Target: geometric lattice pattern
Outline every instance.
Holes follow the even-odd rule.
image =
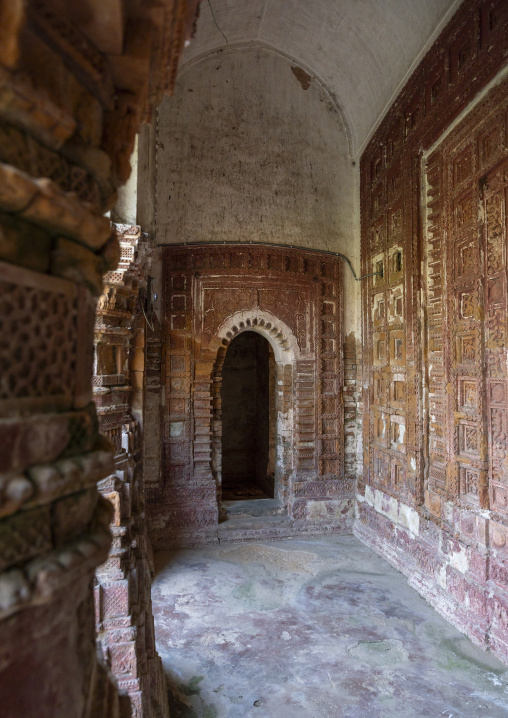
[[[0,125],[0,157],[1,161],[16,167],[35,177],[48,177],[64,191],[73,192],[83,201],[98,206],[100,199],[100,194],[97,182],[89,172],[78,165],[71,162],[57,152],[46,147],[28,134],[11,125],[4,124]]]
[[[77,300],[62,293],[0,281],[0,400],[16,398],[52,396],[73,393],[75,380],[77,324]]]

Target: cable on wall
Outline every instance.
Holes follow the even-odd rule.
[[[328,250],[309,248],[289,244],[262,242],[253,242],[249,241],[244,243],[224,242],[191,242],[160,244],[156,245],[159,247],[180,247],[203,246],[257,246],[274,247],[286,249],[297,249],[339,257],[345,260],[351,271],[355,280],[360,281],[366,278],[373,276],[383,275],[383,271],[375,272],[358,277],[353,267],[349,258],[345,255],[341,253]]]
[[[222,35],[223,36],[226,43],[228,45],[228,41],[226,36],[222,30],[219,26],[216,20],[213,8],[211,2],[211,0],[208,0],[208,5],[209,5],[213,20],[216,27]]]

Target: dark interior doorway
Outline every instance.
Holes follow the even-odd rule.
[[[222,499],[227,500],[237,500],[274,498],[274,474],[271,456],[271,417],[275,391],[271,386],[275,379],[273,351],[268,341],[257,332],[247,331],[238,335],[228,347],[222,370],[221,406],[222,410]]]

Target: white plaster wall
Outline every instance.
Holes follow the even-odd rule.
[[[359,237],[355,214],[355,169],[349,156],[346,132],[341,116],[323,88],[313,79],[305,90],[291,69],[296,66],[285,58],[257,47],[220,51],[192,65],[180,76],[174,97],[163,101],[158,120],[156,186],[157,198],[156,221],[157,243],[206,242],[270,242],[346,253],[359,273]],[[347,332],[356,330],[358,287],[346,267],[345,276]]]
[[[133,225],[137,224],[137,204],[138,200],[137,196],[138,186],[138,137],[136,137],[134,149],[130,159],[131,173],[127,182],[118,189],[118,196],[112,214],[113,221],[124,224],[129,224]]]
[[[219,48],[251,43],[270,48],[300,64],[325,86],[340,108],[349,127],[352,154],[359,156],[376,123],[395,98],[419,59],[463,0],[211,0],[202,2],[196,37],[187,49],[183,59],[184,65]]]

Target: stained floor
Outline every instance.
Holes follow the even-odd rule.
[[[352,536],[259,543],[227,544],[201,549],[159,553],[156,557],[157,574],[152,591],[157,643],[168,678],[173,718],[404,718],[412,716],[439,718],[508,718],[508,667],[475,646],[445,621],[406,583],[406,579]]]

